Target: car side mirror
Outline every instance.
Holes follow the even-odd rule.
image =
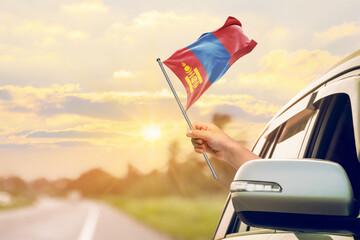
[[[360,219],[356,220],[358,209],[355,205],[353,191],[350,182],[344,169],[339,165],[333,162],[313,159],[281,159],[277,160],[271,159],[255,160],[245,163],[237,172],[231,187],[231,198],[236,212],[243,222],[251,226],[266,228],[296,231],[305,231],[348,232],[351,234],[356,231],[360,235]]]

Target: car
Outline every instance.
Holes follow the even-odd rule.
[[[360,187],[360,49],[343,59],[324,74],[313,81],[300,92],[276,114],[263,130],[252,149],[261,159],[247,162],[238,169],[230,188],[230,193],[228,197],[212,239],[245,240],[250,239],[263,240],[298,239],[302,240],[317,239],[325,240],[330,239],[340,240],[360,239],[360,224],[359,211]]]

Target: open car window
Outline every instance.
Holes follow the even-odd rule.
[[[333,161],[339,163],[346,171],[353,187],[355,198],[359,200],[360,194],[360,164],[357,155],[354,134],[353,121],[350,97],[346,94],[337,94],[324,98],[319,105],[320,110],[318,118],[311,134],[311,140],[307,147],[306,157],[311,158],[315,158]]]

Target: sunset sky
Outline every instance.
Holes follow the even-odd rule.
[[[262,1],[258,0],[202,1],[121,1],[43,0],[25,1],[0,0],[0,176],[15,174],[27,179],[42,177],[54,179],[60,177],[76,177],[79,173],[94,167],[101,167],[118,177],[126,174],[128,162],[143,172],[148,172],[154,169],[165,169],[168,156],[168,144],[176,139],[181,145],[180,157],[185,157],[192,151],[192,147],[185,135],[187,126],[172,96],[156,61],[159,56],[163,61],[177,50],[191,44],[203,33],[215,30],[223,25],[228,16],[233,16],[241,21],[246,35],[258,42],[257,47],[248,55],[238,60],[220,80],[212,86],[188,112],[191,121],[210,121],[214,113],[229,114],[234,118],[225,131],[237,140],[245,140],[250,147],[264,126],[279,109],[303,87],[346,55],[360,48],[360,2],[356,0],[329,1],[287,0]],[[169,75],[185,105],[185,92],[179,80],[167,69]]]

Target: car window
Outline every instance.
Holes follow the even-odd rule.
[[[278,138],[279,135],[282,130],[282,127],[278,127],[268,135],[266,137],[266,141],[259,155],[262,158],[266,158],[270,156],[272,152],[273,147]]]
[[[305,109],[291,118],[274,130],[269,134],[265,138],[266,140],[259,154],[260,158],[272,158],[276,157],[283,158],[296,158],[302,145],[304,139],[306,126],[313,115],[314,111],[309,110]]]
[[[349,97],[345,94],[338,94],[326,98],[322,100],[320,108],[319,116],[311,135],[311,140],[307,148],[306,157],[323,159],[333,161],[339,163],[346,171],[353,187],[355,198],[360,200],[360,164],[356,152],[351,104]]]
[[[233,205],[231,201],[231,195],[229,195],[225,205],[221,216],[219,220],[218,227],[215,232],[213,239],[221,239],[230,234],[239,232],[239,228],[240,230],[242,229],[247,226],[247,225],[241,222],[239,218],[235,212]]]
[[[297,158],[304,139],[306,127],[314,112],[306,109],[301,112],[297,114],[282,125],[282,129],[275,144],[271,154],[269,157],[274,158]]]
[[[262,150],[264,145],[266,142],[266,138],[263,136],[262,135],[253,147],[252,152],[259,156],[260,156]]]

